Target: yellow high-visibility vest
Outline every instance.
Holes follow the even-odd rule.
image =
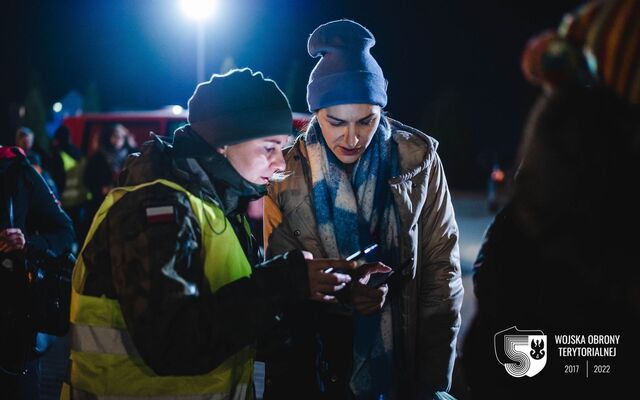
[[[147,366],[137,352],[128,331],[117,299],[84,295],[86,271],[81,252],[73,272],[71,311],[71,361],[69,383],[64,385],[61,398],[107,398],[111,399],[124,398],[154,397],[196,399],[253,399],[252,377],[255,349],[253,345],[247,346],[228,358],[218,367],[206,374],[194,376],[158,376]],[[110,192],[96,214],[84,245],[86,247],[111,207],[127,193],[155,184],[162,184],[187,195],[193,212],[201,228],[201,237],[205,276],[212,292],[229,283],[251,275],[251,266],[233,229],[223,229],[229,224],[220,208],[193,195],[182,187],[170,181],[160,179],[136,186],[116,188]],[[246,229],[249,225],[244,219]]]
[[[64,169],[66,182],[64,190],[60,195],[60,200],[63,208],[70,208],[82,205],[85,201],[90,199],[90,193],[85,186],[83,182],[86,165],[86,159],[82,158],[78,161],[77,161],[67,153],[61,150],[60,155]]]

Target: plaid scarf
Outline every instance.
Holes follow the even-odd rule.
[[[327,256],[343,258],[374,242],[380,245],[381,251],[377,252],[376,260],[392,263],[397,262],[398,238],[398,222],[391,191],[387,181],[398,173],[398,156],[386,120],[382,119],[372,141],[355,165],[350,180],[343,165],[327,146],[317,122],[310,127],[306,134],[306,144],[311,169],[313,205],[320,238]]]
[[[306,133],[306,145],[309,156],[312,181],[312,198],[319,235],[327,257],[343,258],[374,242],[380,246],[371,261],[381,261],[389,265],[397,265],[399,258],[399,221],[387,180],[398,174],[398,153],[387,122],[383,117],[370,144],[355,165],[350,179],[343,165],[327,146],[317,120]],[[391,390],[392,342],[391,313],[389,305],[385,305],[382,311],[365,316],[354,314],[354,327],[353,368],[350,385],[357,398],[381,394],[388,396]]]

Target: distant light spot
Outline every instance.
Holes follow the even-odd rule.
[[[172,106],[172,113],[175,115],[180,115],[182,113],[183,109],[184,108],[179,105],[176,105]]]

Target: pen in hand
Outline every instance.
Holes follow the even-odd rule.
[[[358,258],[363,257],[375,250],[378,246],[378,245],[379,244],[375,243],[373,244],[368,246],[364,249],[363,250],[359,250],[345,258],[346,261],[352,261]],[[322,272],[329,273],[330,273],[334,271],[334,267],[330,267],[326,269]]]

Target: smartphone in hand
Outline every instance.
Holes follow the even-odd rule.
[[[380,273],[372,274],[367,284],[368,287],[377,288],[389,282],[389,281],[393,275],[401,276],[405,274],[413,265],[413,257],[412,259],[407,260],[387,273]]]

